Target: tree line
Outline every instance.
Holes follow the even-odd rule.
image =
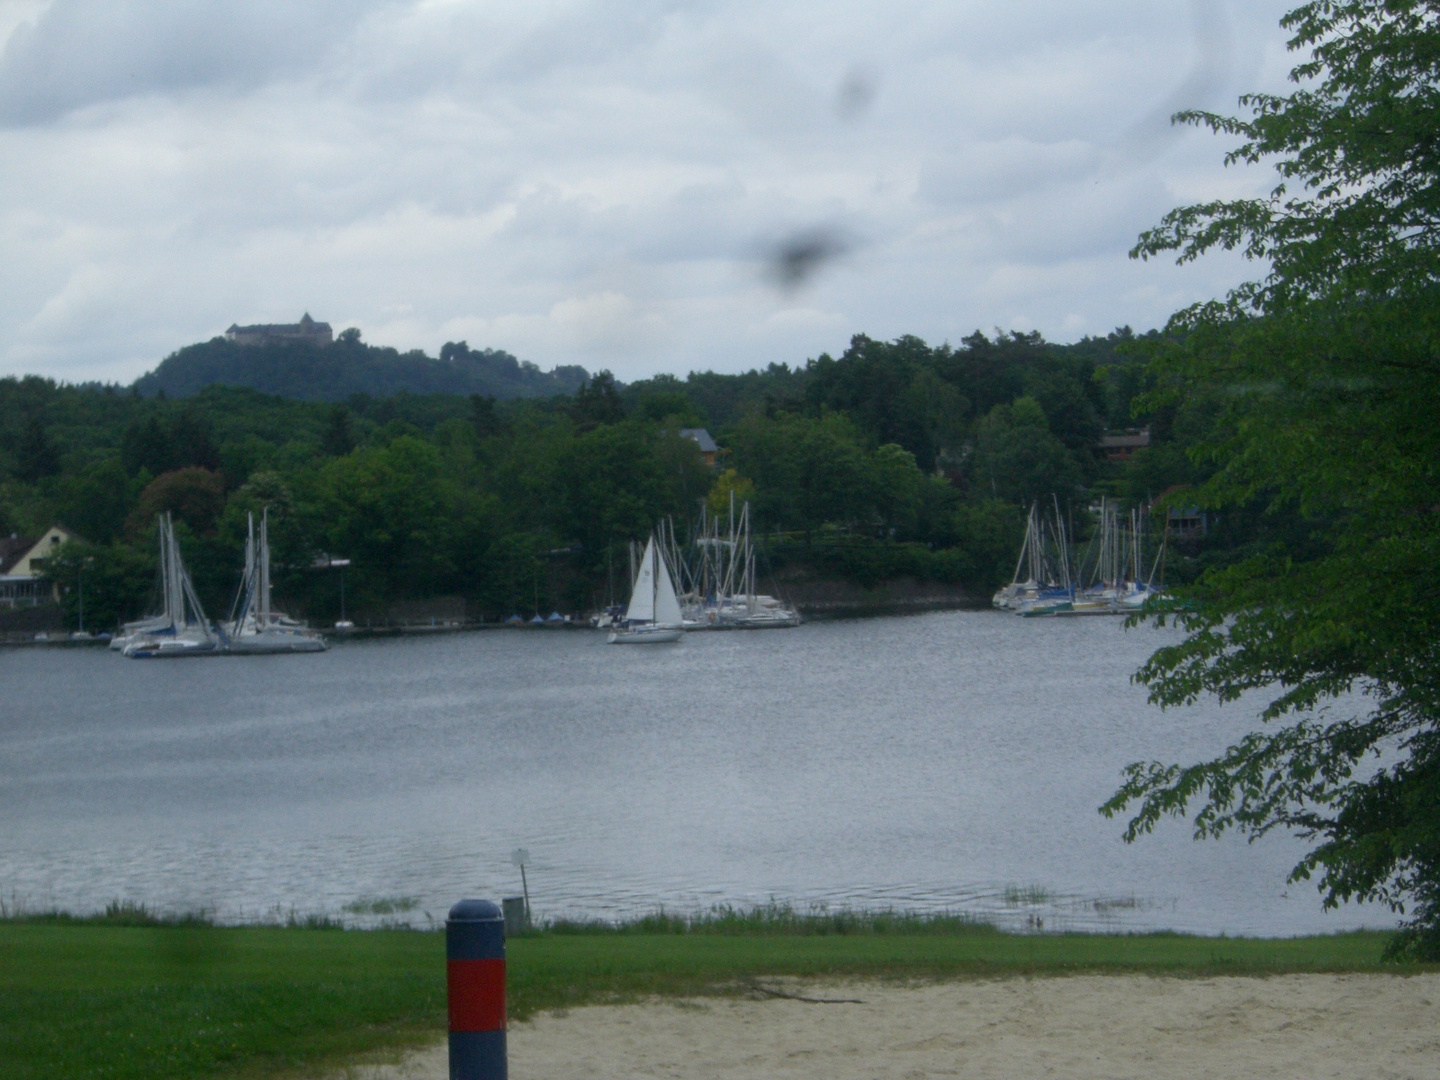
[[[342,403],[300,401],[214,384],[183,400],[103,386],[63,386],[38,377],[0,380],[0,530],[27,533],[59,521],[85,540],[53,563],[57,581],[88,567],[87,608],[96,626],[139,614],[151,600],[154,517],[172,512],[201,597],[213,610],[224,608],[237,573],[247,514],[269,506],[279,588],[294,611],[327,621],[339,613],[338,575],[312,567],[324,556],[350,559],[346,588],[351,611],[379,619],[396,602],[442,595],[464,595],[474,610],[493,618],[540,609],[585,610],[624,595],[627,545],[669,515],[683,534],[705,506],[723,514],[732,494],[750,502],[768,571],[841,577],[867,584],[902,575],[989,590],[1009,572],[1029,502],[1054,495],[1080,513],[1099,494],[1138,502],[1188,480],[1193,468],[1172,435],[1185,408],[1136,417],[1131,408],[1146,381],[1141,360],[1126,355],[1136,336],[1125,330],[1065,347],[1047,343],[1037,334],[975,334],[956,346],[856,336],[843,354],[729,376],[708,372],[622,384],[603,371],[569,394],[506,401],[479,395],[352,395]],[[1155,446],[1131,463],[1106,463],[1096,449],[1105,428],[1144,422],[1155,432]],[[724,448],[713,469],[682,430],[706,427]]]

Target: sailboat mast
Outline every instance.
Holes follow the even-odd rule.
[[[259,600],[260,609],[258,622],[261,628],[269,626],[271,617],[270,590],[270,556],[268,542],[268,506],[262,510],[262,519],[260,533],[260,552],[259,569],[260,573]]]
[[[166,511],[164,527],[167,547],[167,607],[176,626],[185,626],[187,621],[179,561],[178,542],[175,535],[172,514]]]
[[[157,534],[159,546],[160,566],[160,576],[162,595],[163,614],[173,625],[174,615],[171,604],[170,580],[168,564],[168,544],[165,529],[163,516],[157,513]]]

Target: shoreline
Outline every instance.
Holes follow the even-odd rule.
[[[813,622],[911,615],[939,611],[990,611],[990,604],[958,590],[861,589],[857,586],[838,590],[815,590],[802,593],[807,599],[792,599],[788,590],[786,597],[801,615],[804,622]],[[567,623],[541,624],[460,620],[357,626],[345,629],[318,627],[313,628],[328,640],[341,641],[406,636],[452,634],[499,630],[522,631],[595,630],[579,617]],[[109,639],[96,636],[76,639],[62,633],[42,639],[28,633],[0,632],[0,649],[56,646],[78,648],[108,645]]]

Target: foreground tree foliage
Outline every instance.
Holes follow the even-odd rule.
[[[1294,69],[1295,94],[1241,98],[1248,120],[1191,112],[1176,118],[1243,139],[1227,162],[1276,162],[1282,181],[1267,199],[1216,202],[1177,209],[1139,240],[1139,258],[1175,251],[1183,263],[1218,247],[1269,263],[1269,276],[1174,316],[1168,343],[1151,348],[1152,409],[1201,398],[1224,402],[1208,435],[1190,454],[1215,470],[1190,501],[1289,522],[1292,543],[1254,545],[1245,558],[1209,572],[1184,592],[1185,608],[1158,621],[1172,620],[1188,632],[1182,643],[1158,652],[1138,675],[1161,705],[1181,704],[1208,693],[1230,702],[1253,690],[1273,695],[1261,716],[1274,726],[1250,735],[1216,759],[1191,765],[1136,763],[1103,813],[1133,812],[1126,838],[1151,831],[1163,816],[1192,814],[1197,836],[1290,829],[1318,841],[1292,874],[1298,880],[1317,874],[1327,907],[1349,900],[1379,900],[1408,915],[1392,955],[1440,958],[1440,577],[1440,135],[1440,3],[1397,0],[1316,1],[1293,10],[1282,22],[1305,61]]]

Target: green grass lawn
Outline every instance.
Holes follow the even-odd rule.
[[[444,936],[428,932],[196,926],[121,926],[79,922],[0,921],[0,1075],[7,1080],[62,1080],[73,1077],[144,1078],[281,1075],[383,1048],[415,1044],[444,1034]],[[647,996],[739,992],[751,978],[769,976],[850,976],[915,979],[1119,972],[1185,975],[1427,970],[1379,963],[1388,934],[1366,933],[1282,940],[1197,938],[1184,936],[1008,935],[959,920],[784,924],[761,920],[681,932],[682,926],[662,920],[616,932],[593,928],[558,928],[508,942],[510,1014],[519,1020],[538,1010]]]

